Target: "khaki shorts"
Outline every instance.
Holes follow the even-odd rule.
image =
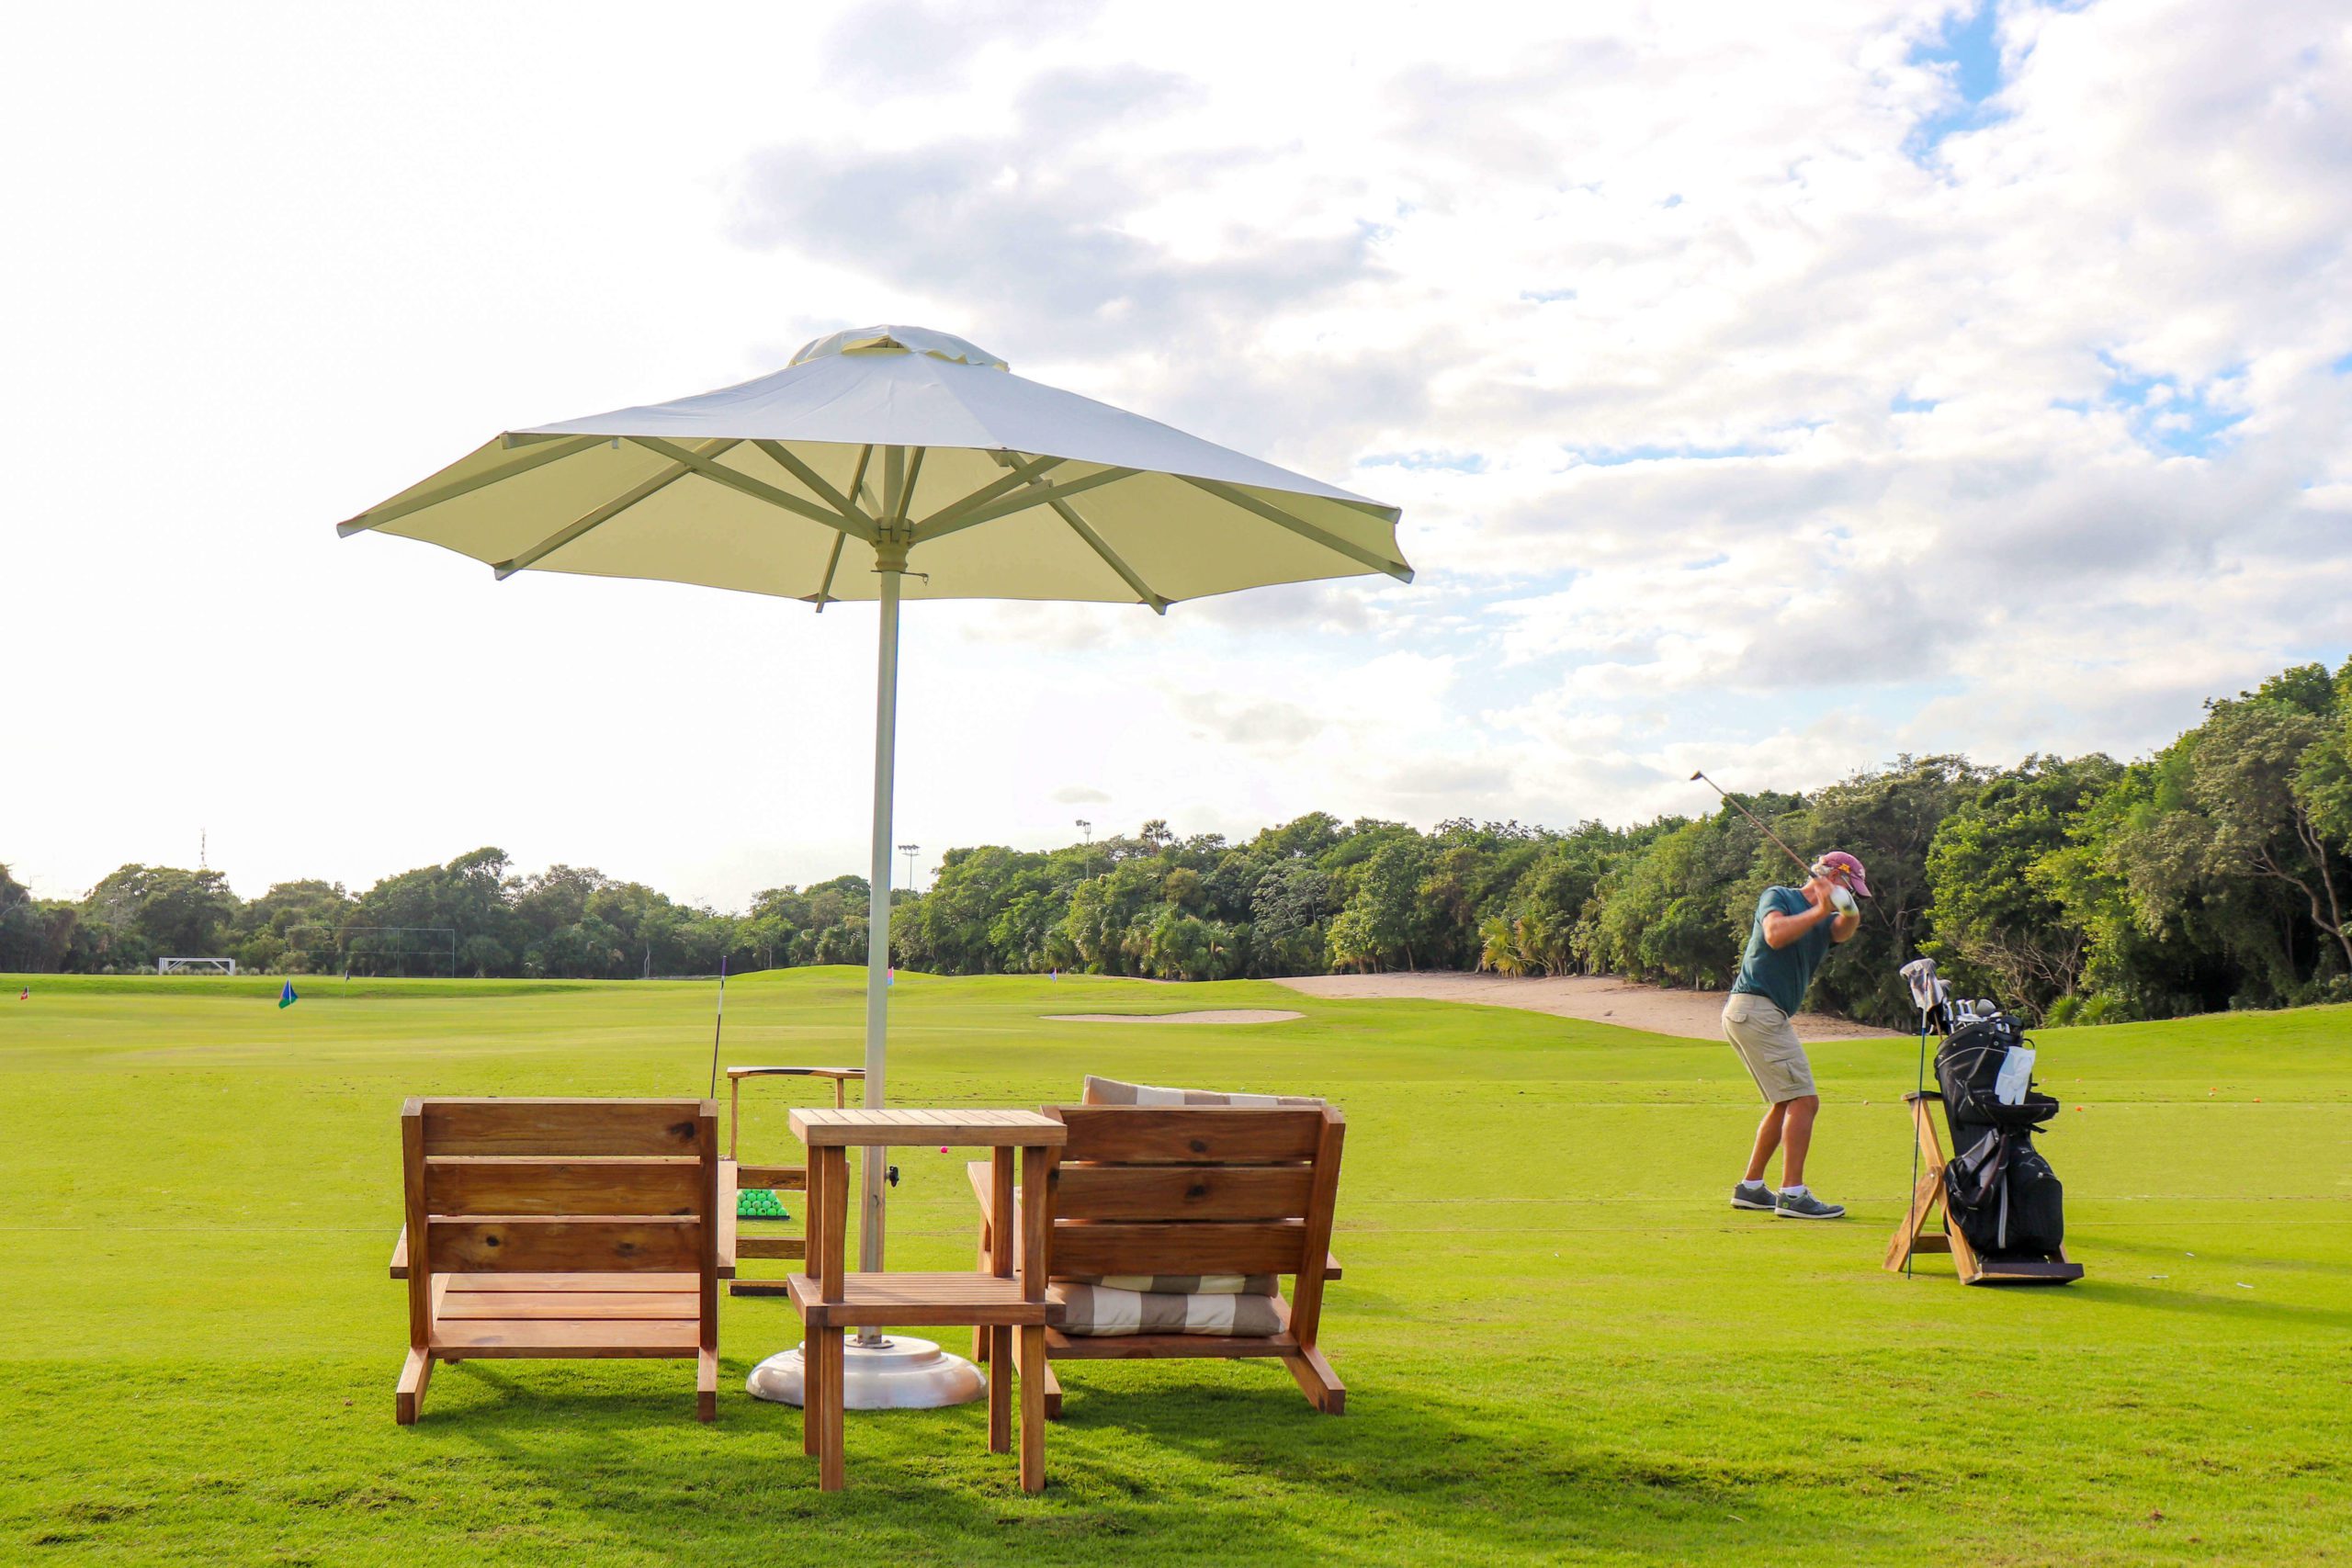
[[[1750,1073],[1768,1104],[1779,1104],[1817,1093],[1805,1052],[1786,1014],[1767,998],[1748,993],[1734,993],[1727,1000],[1722,1018],[1724,1034]]]

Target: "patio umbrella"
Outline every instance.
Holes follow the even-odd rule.
[[[342,536],[382,532],[436,544],[492,565],[501,580],[528,570],[680,581],[827,604],[879,600],[866,1030],[866,1103],[881,1105],[886,1090],[889,893],[899,605],[902,599],[980,598],[1140,603],[1162,614],[1175,602],[1265,585],[1374,573],[1411,581],[1394,536],[1398,511],[1213,444],[1148,419],[1013,375],[1004,361],[956,336],[916,327],[883,326],[836,333],[806,344],[779,372],[697,396],[505,434],[337,528]],[[860,1268],[882,1267],[884,1162],[877,1151],[864,1166]]]

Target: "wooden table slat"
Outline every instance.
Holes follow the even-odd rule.
[[[810,1146],[887,1146],[927,1142],[968,1146],[1049,1147],[1062,1145],[1068,1130],[1060,1121],[1029,1111],[986,1108],[794,1108],[789,1116],[791,1132]]]

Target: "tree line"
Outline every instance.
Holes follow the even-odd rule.
[[[2209,702],[2200,724],[2142,761],[2038,756],[1996,770],[1954,755],[1907,757],[1811,792],[1747,797],[1779,836],[1805,855],[1841,846],[1864,859],[1874,893],[1858,936],[1815,982],[1815,1005],[1860,1020],[1902,1025],[1910,1015],[1896,969],[1915,954],[1934,955],[1965,994],[1987,994],[2049,1021],[2099,1021],[2352,998],[2352,665],[2293,667],[2237,697]],[[986,845],[948,851],[928,890],[893,893],[892,955],[900,967],[949,974],[1081,972],[1193,980],[1397,968],[1480,969],[1509,975],[1603,973],[1704,989],[1728,985],[1759,892],[1799,874],[1747,818],[1724,806],[1709,816],[1557,829],[1455,818],[1431,828],[1311,813],[1238,842],[1148,822],[1135,833],[1036,852]],[[157,956],[223,954],[261,971],[614,978],[864,961],[869,886],[856,875],[762,891],[741,913],[683,905],[646,886],[562,864],[523,875],[496,848],[387,877],[358,895],[322,879],[288,882],[243,901],[216,872],[126,864],[78,900],[34,899],[0,867],[0,970],[125,972],[152,968]]]

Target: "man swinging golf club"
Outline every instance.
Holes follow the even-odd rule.
[[[1847,942],[1860,927],[1856,897],[1871,897],[1860,859],[1835,850],[1812,862],[1803,886],[1774,886],[1760,895],[1739,970],[1722,1016],[1724,1032],[1758,1087],[1769,1107],[1759,1124],[1745,1178],[1733,1190],[1732,1206],[1800,1219],[1838,1219],[1846,1210],[1815,1198],[1804,1184],[1804,1167],[1819,1102],[1806,1054],[1792,1024],[1812,977],[1832,944]],[[1783,1186],[1777,1195],[1763,1179],[1775,1149],[1781,1153]]]

